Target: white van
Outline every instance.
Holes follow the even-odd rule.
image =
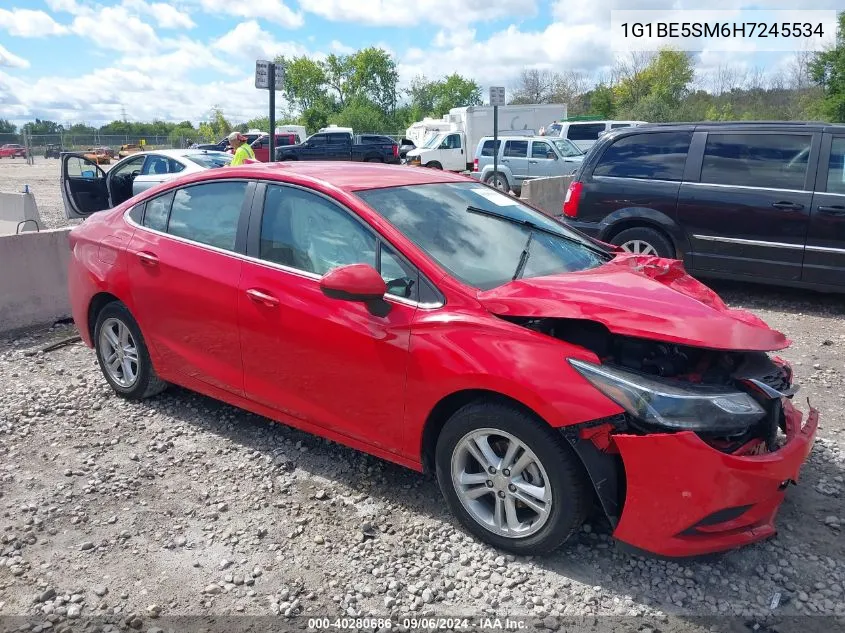
[[[635,126],[645,124],[645,121],[605,120],[583,121],[572,122],[562,121],[553,123],[545,128],[545,135],[566,138],[584,151],[588,150],[603,134],[613,129]]]

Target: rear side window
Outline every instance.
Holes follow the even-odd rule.
[[[221,182],[198,185],[179,189],[175,195],[167,228],[167,232],[173,235],[226,250],[234,250],[238,222],[245,195],[247,182]]]
[[[611,129],[617,129],[626,127],[630,127],[633,125],[629,123],[613,123],[615,124],[611,124]]]
[[[143,226],[158,231],[165,232],[167,227],[167,221],[174,195],[173,192],[154,198],[146,203],[146,208],[143,220]]]
[[[606,149],[592,175],[630,178],[655,179],[677,181],[682,179],[686,159],[692,135],[692,132],[662,132],[635,134],[619,139]]]
[[[574,141],[594,141],[598,139],[600,134],[605,131],[605,123],[596,123],[594,124],[570,124],[568,129],[567,138]]]
[[[504,152],[504,157],[517,158],[526,158],[528,155],[528,140],[510,140],[505,143]]]
[[[812,136],[795,134],[722,134],[712,133],[708,135],[702,166],[701,182],[727,185],[800,190],[804,188]]]
[[[826,192],[845,194],[845,137],[838,137],[833,139],[828,169]]]
[[[491,140],[484,141],[480,155],[485,156],[492,157],[494,154],[494,142],[495,141]],[[498,149],[501,145],[501,140],[497,140],[495,143],[495,147]]]
[[[345,144],[350,142],[350,136],[346,134],[341,134],[335,133],[329,135],[329,142],[335,144]]]

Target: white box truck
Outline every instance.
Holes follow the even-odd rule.
[[[439,119],[426,117],[421,121],[412,124],[406,131],[406,138],[410,139],[418,148],[423,145],[430,135],[436,133],[450,130],[451,126],[448,116]]]
[[[449,130],[439,132],[430,136],[423,146],[408,152],[407,161],[410,165],[424,166],[458,172],[472,169],[475,151],[482,137],[493,135],[493,106],[469,106],[458,108],[453,108],[445,118],[449,123]],[[567,106],[563,104],[527,104],[503,106],[499,107],[498,116],[498,134],[502,136],[523,135],[537,135],[541,129],[551,121],[565,119],[567,115]]]

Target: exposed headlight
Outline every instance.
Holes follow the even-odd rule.
[[[748,394],[725,387],[708,385],[701,385],[655,378],[613,367],[595,364],[575,359],[569,359],[570,364],[600,391],[622,407],[631,415],[645,423],[669,429],[688,430],[729,435],[743,432],[766,415],[765,410]]]

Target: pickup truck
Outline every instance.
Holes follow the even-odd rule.
[[[323,132],[314,134],[302,143],[278,148],[276,152],[276,158],[281,161],[304,160],[343,161],[378,162],[398,164],[400,161],[398,144],[390,137],[378,135],[354,135],[344,132]]]

